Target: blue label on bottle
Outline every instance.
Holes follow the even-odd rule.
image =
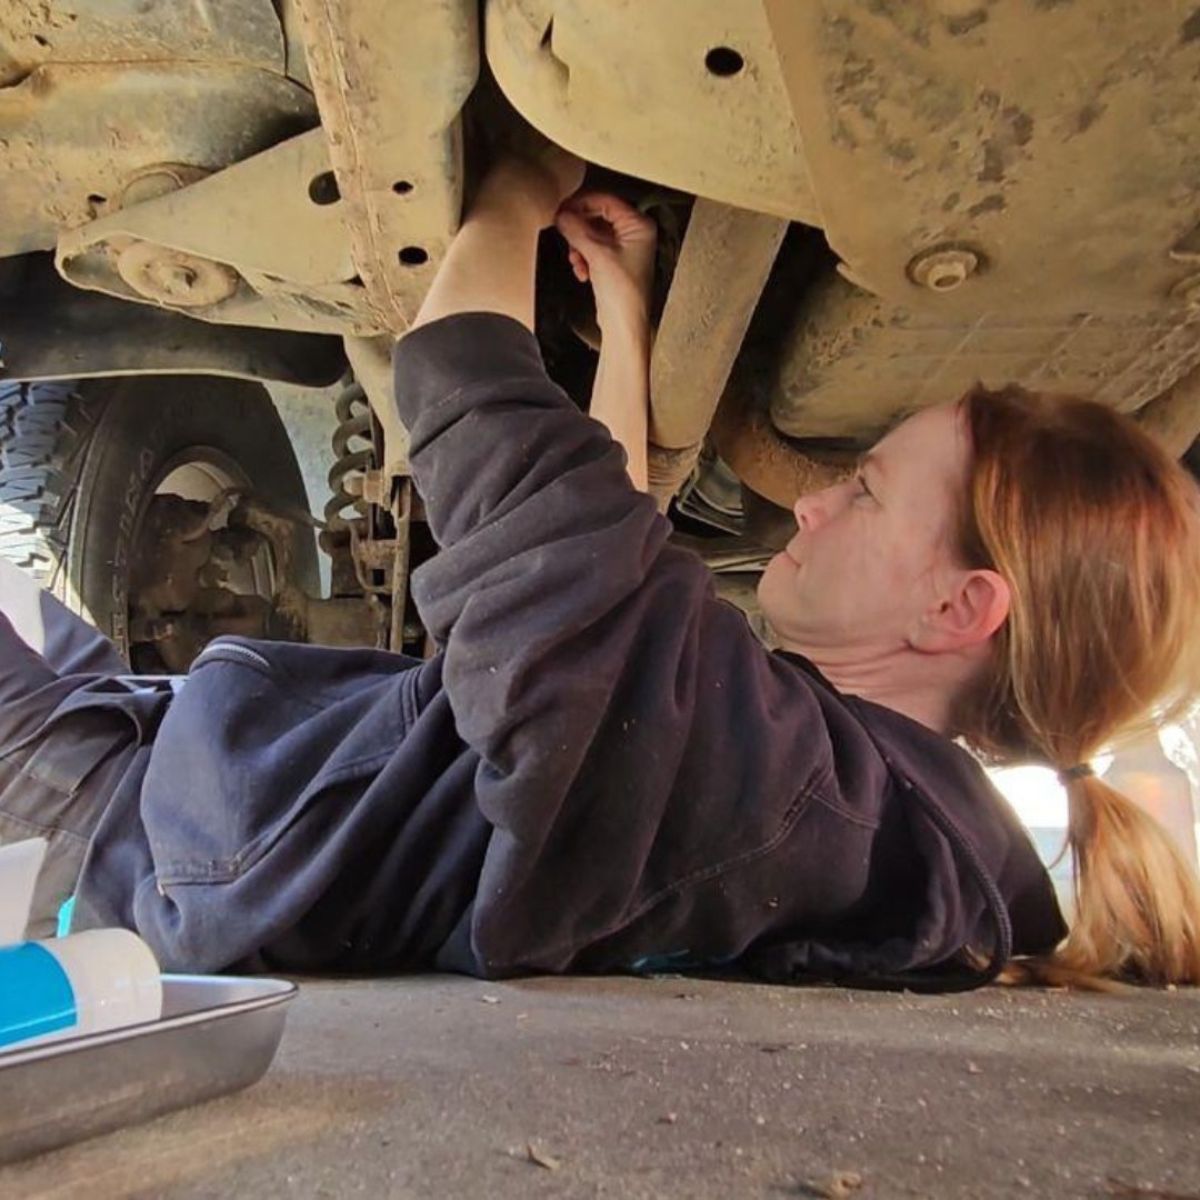
[[[0,1046],[69,1028],[77,1024],[78,1018],[74,993],[68,976],[56,958],[42,946],[31,942],[0,948]]]

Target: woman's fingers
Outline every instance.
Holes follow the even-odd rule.
[[[586,258],[581,252],[573,247],[569,247],[568,258],[574,274],[579,281],[586,283],[589,278],[589,270]]]
[[[611,295],[613,287],[622,292],[631,284],[638,293],[648,292],[653,280],[657,225],[620,198],[608,193],[582,193],[571,197],[561,205],[555,219],[555,225],[568,244],[568,258],[576,278],[583,282],[591,282],[599,294]]]
[[[611,223],[619,219],[631,217],[641,219],[641,214],[631,205],[613,193],[592,191],[576,193],[564,202],[564,207],[587,217],[600,217]]]
[[[615,194],[602,192],[581,192],[567,199],[560,208],[560,212],[570,212],[585,219],[600,236],[608,235],[611,241],[619,243],[646,240],[655,236],[657,231],[654,221]]]
[[[595,254],[605,248],[604,243],[597,238],[593,228],[584,217],[562,208],[556,216],[555,225],[568,244],[568,260],[576,278],[587,283],[590,278],[589,254]]]
[[[614,249],[615,241],[608,227],[572,211],[560,209],[555,221],[556,227],[570,245],[585,254],[594,253],[602,249]]]

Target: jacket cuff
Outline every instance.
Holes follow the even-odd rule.
[[[468,312],[445,317],[418,328],[400,338],[394,353],[395,395],[401,421],[410,430],[422,410],[473,385],[514,378],[545,377],[545,369],[536,339],[524,325],[511,317],[489,312]]]

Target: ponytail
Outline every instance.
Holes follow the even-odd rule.
[[[1200,984],[1200,882],[1166,830],[1153,816],[1098,778],[1089,776],[1067,783],[1069,814],[1068,840],[1075,862],[1075,909],[1068,937],[1054,955],[1053,964],[1073,974],[1124,978],[1152,984]]]
[[[992,761],[1041,760],[1064,770],[1069,810],[1068,840],[1075,862],[1075,907],[1068,936],[1048,960],[1016,960],[1007,973],[1008,980],[1099,985],[1106,978],[1161,984],[1200,984],[1200,880],[1160,822],[1096,776],[1072,769],[1133,728],[1185,711],[1200,691],[1200,640],[1194,630],[1200,603],[1200,503],[1194,481],[1130,420],[1096,403],[1062,397],[1040,397],[1014,387],[991,393],[977,386],[963,401],[973,444],[972,480],[959,540],[966,565],[995,569],[1008,581],[1012,599],[1008,620],[994,640],[990,667],[962,701],[957,727],[967,742]]]

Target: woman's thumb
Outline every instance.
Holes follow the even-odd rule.
[[[594,245],[596,240],[587,220],[571,210],[564,207],[559,209],[555,219],[555,226],[571,247],[582,251]]]

